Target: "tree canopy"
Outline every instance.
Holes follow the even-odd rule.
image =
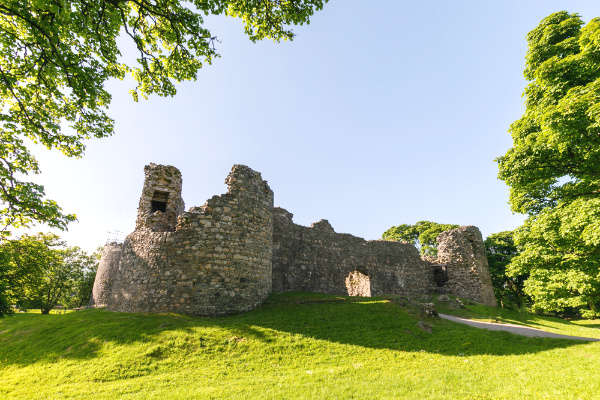
[[[328,0],[194,0],[187,2],[176,0],[3,0],[0,4],[0,204],[0,230],[6,237],[8,227],[30,226],[36,222],[43,222],[52,227],[64,229],[69,222],[75,220],[75,215],[64,213],[55,201],[46,199],[43,186],[22,180],[24,175],[40,173],[38,162],[27,147],[27,139],[71,157],[80,157],[85,149],[84,141],[92,137],[102,138],[113,134],[113,121],[106,112],[112,97],[103,87],[110,78],[122,79],[128,74],[133,77],[136,86],[130,91],[134,99],[151,95],[174,96],[177,82],[195,79],[200,68],[219,56],[214,46],[218,39],[204,25],[204,15],[223,15],[240,18],[245,22],[245,32],[253,42],[267,37],[276,41],[293,39],[294,33],[288,26],[309,23],[309,18]],[[137,63],[130,65],[123,62],[118,44],[118,37],[129,39],[137,50]]]
[[[514,211],[535,215],[547,208],[554,208],[560,203],[571,202],[578,198],[590,199],[600,197],[600,105],[597,100],[600,93],[600,61],[597,56],[600,49],[600,19],[594,19],[585,26],[577,14],[569,14],[563,11],[550,15],[527,35],[528,49],[524,75],[529,82],[524,93],[526,109],[524,115],[512,124],[509,131],[513,139],[513,147],[503,156],[498,158],[500,176],[510,186],[510,203]]]
[[[528,218],[515,237],[516,243],[523,251],[510,262],[507,272],[513,276],[530,274],[525,284],[525,292],[532,297],[536,309],[546,312],[560,312],[569,307],[586,316],[600,316],[600,131],[600,18],[593,19],[585,25],[578,15],[562,11],[549,16],[527,35],[528,47],[524,75],[529,82],[524,93],[526,109],[522,117],[510,126],[514,146],[498,159],[500,176],[510,187],[510,202],[512,211],[529,214]]]
[[[513,258],[519,254],[519,250],[515,244],[513,231],[504,231],[498,233],[492,234],[485,239],[484,244],[494,290],[497,299],[503,308],[515,307],[520,308],[524,306],[528,300],[528,296],[524,292],[524,281],[527,279],[528,275],[506,276],[507,267]]]
[[[17,239],[6,240],[0,247],[0,261],[2,261],[2,269],[0,277],[0,304],[15,304],[25,308],[38,308],[43,313],[48,313],[58,303],[72,307],[78,307],[88,302],[90,297],[99,258],[99,253],[88,254],[77,247],[69,247],[56,234],[41,234],[34,235],[24,235]],[[8,314],[12,311],[0,309],[0,316]]]
[[[437,236],[441,233],[447,230],[453,229],[458,227],[458,225],[447,224],[443,224],[427,221],[420,221],[413,225],[407,224],[402,224],[398,226],[393,226],[382,234],[382,238],[388,240],[404,241],[412,244],[420,251],[422,255],[433,256],[437,256]]]

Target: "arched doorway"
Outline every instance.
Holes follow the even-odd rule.
[[[348,291],[348,295],[350,296],[371,297],[371,289],[370,280],[369,276],[364,274],[359,271],[353,271],[347,276],[346,281],[346,287]]]

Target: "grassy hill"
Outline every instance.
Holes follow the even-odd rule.
[[[118,398],[193,399],[591,399],[600,397],[600,343],[517,336],[509,333],[482,330],[421,314],[413,303],[399,298],[353,298],[301,293],[273,294],[264,305],[251,313],[221,318],[205,318],[177,315],[125,314],[96,309],[57,315],[22,314],[0,320],[0,399]],[[451,314],[523,324],[563,334],[600,338],[600,325],[595,321],[565,321],[471,305],[465,310],[444,310]],[[428,333],[417,327],[420,320],[432,326],[433,333]]]

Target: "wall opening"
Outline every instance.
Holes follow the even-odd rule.
[[[432,265],[434,273],[434,281],[437,287],[442,287],[448,282],[448,278],[447,269],[446,265]]]
[[[370,280],[369,276],[362,273],[358,271],[353,271],[347,276],[346,281],[346,287],[348,291],[348,295],[350,296],[371,297],[371,289]]]
[[[151,213],[153,213],[157,211],[166,212],[166,210],[169,194],[170,193],[166,192],[155,190],[151,202]]]

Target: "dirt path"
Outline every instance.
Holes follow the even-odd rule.
[[[600,339],[564,335],[547,332],[539,329],[527,327],[519,325],[503,323],[496,323],[476,321],[444,314],[439,314],[440,317],[451,321],[465,324],[479,328],[500,331],[507,331],[516,334],[531,337],[542,337],[557,338],[587,341],[600,341]]]

